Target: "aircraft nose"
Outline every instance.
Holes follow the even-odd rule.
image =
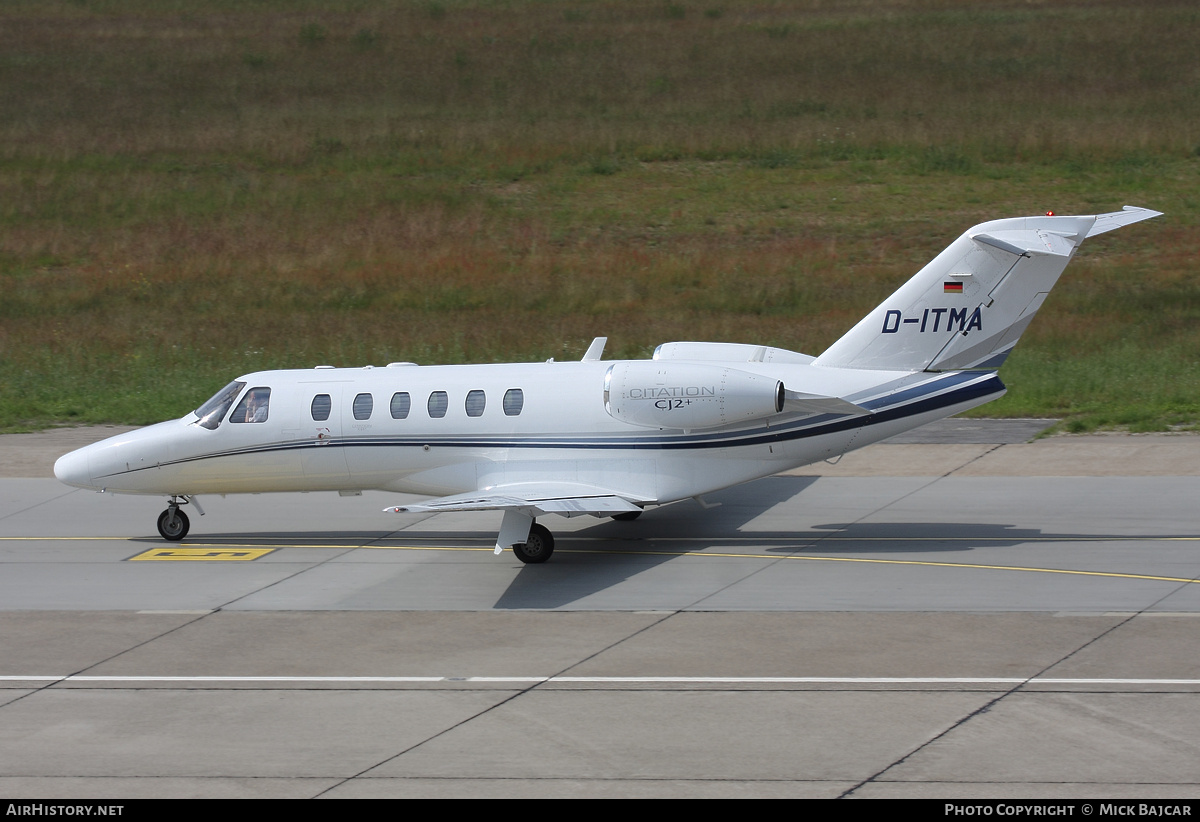
[[[92,487],[93,483],[89,466],[89,459],[85,449],[78,449],[59,458],[55,463],[54,472],[57,479],[66,484],[78,487],[87,488]]]

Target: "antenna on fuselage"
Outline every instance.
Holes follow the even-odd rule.
[[[589,362],[600,361],[607,341],[607,337],[595,337],[580,361],[585,362]]]

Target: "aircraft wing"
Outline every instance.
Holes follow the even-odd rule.
[[[383,510],[390,513],[402,513],[495,510],[504,511],[504,517],[495,545],[496,554],[515,544],[525,542],[536,517],[545,514],[555,514],[567,517],[586,515],[607,516],[628,512],[640,512],[642,507],[625,498],[605,489],[567,483],[561,484],[534,483],[494,487],[480,491],[443,497],[405,506],[393,506]]]
[[[618,513],[641,511],[641,506],[606,489],[574,484],[535,483],[504,486],[497,486],[480,491],[437,498],[409,505],[387,507],[384,512],[401,513],[495,510],[517,511],[533,517],[548,514],[555,514],[568,517],[583,515],[607,516]]]

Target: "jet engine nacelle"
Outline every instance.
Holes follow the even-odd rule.
[[[784,386],[779,380],[713,364],[642,361],[614,363],[607,371],[604,383],[605,410],[616,420],[640,426],[691,430],[712,428],[765,417],[781,412],[784,404]]]

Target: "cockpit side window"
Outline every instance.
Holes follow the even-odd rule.
[[[195,411],[198,418],[198,425],[214,431],[219,425],[235,399],[245,386],[246,382],[234,381],[226,386]]]
[[[256,387],[249,390],[229,417],[230,423],[258,423],[265,422],[268,417],[269,400],[271,391],[269,387]]]

